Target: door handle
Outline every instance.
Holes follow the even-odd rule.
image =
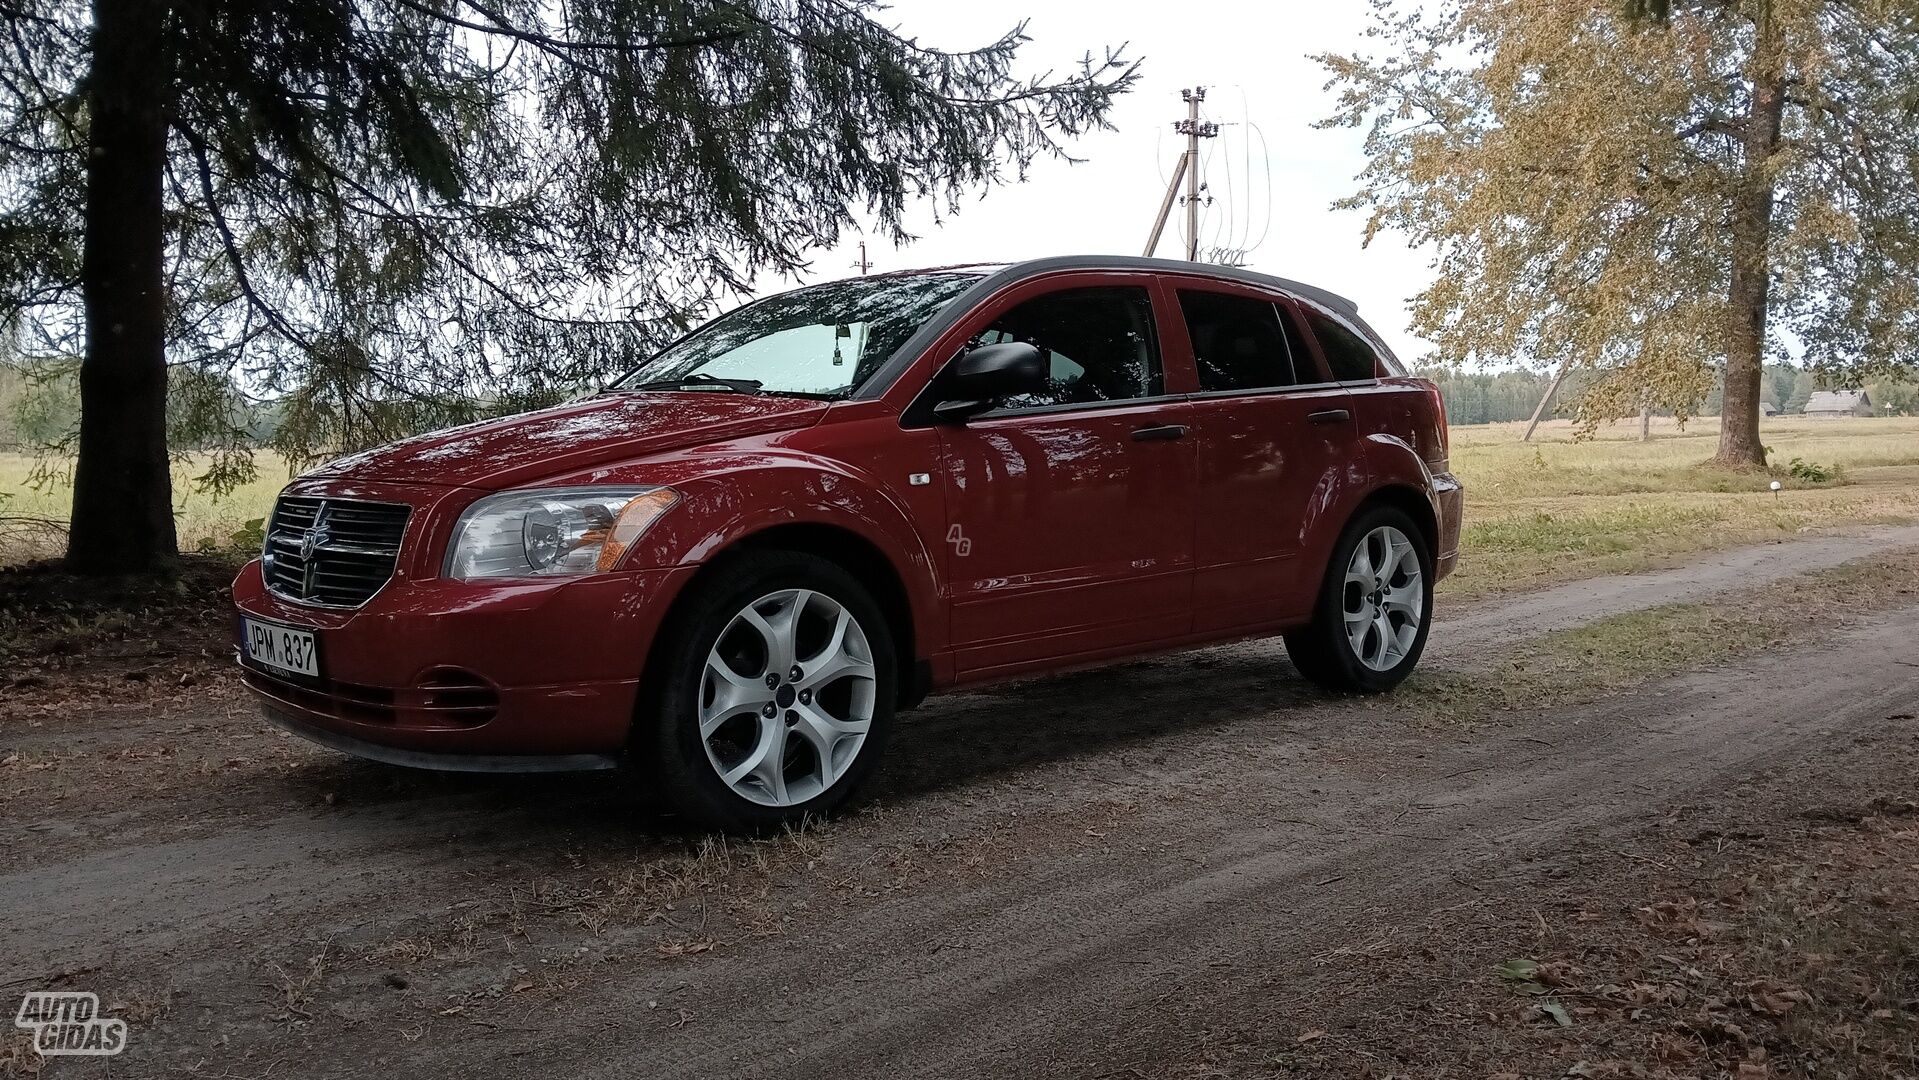
[[[1131,433],[1133,441],[1177,440],[1184,437],[1187,431],[1186,425],[1161,425],[1136,429]]]
[[[1322,424],[1343,423],[1351,420],[1351,412],[1346,409],[1329,409],[1309,413],[1307,419],[1314,424]]]

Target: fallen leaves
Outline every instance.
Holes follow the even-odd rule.
[[[1566,985],[1564,968],[1559,965],[1544,964],[1528,958],[1515,958],[1507,961],[1495,969],[1497,974],[1515,994],[1543,998],[1524,1013],[1527,1019],[1533,1021],[1549,1020],[1561,1027],[1570,1027],[1573,1023],[1572,1016],[1561,1002],[1551,997],[1554,987]]]
[[[1549,1019],[1562,1028],[1573,1026],[1573,1020],[1563,1004],[1556,1000],[1548,998],[1533,1006],[1528,1013],[1529,1019]]]
[[[1648,927],[1679,932],[1687,936],[1697,936],[1706,932],[1698,918],[1698,901],[1691,897],[1676,901],[1661,901],[1635,909],[1635,916]]]
[[[1538,962],[1530,959],[1518,958],[1506,961],[1495,972],[1508,983],[1510,989],[1517,993],[1531,995],[1549,993],[1549,988],[1536,979],[1540,966]]]
[[[1906,1059],[1919,1021],[1919,1001],[1899,960],[1919,930],[1919,865],[1912,856],[1919,810],[1904,782],[1911,769],[1902,759],[1892,774],[1902,779],[1888,794],[1817,786],[1763,810],[1746,803],[1724,820],[1678,815],[1666,823],[1675,847],[1628,856],[1633,892],[1567,890],[1557,919],[1543,902],[1512,918],[1513,939],[1535,942],[1539,950],[1491,966],[1494,981],[1512,1005],[1470,1013],[1490,1034],[1482,1050],[1539,1064],[1543,1054],[1563,1064],[1490,1077],[1668,1078],[1705,1075],[1751,1080],[1781,1076],[1879,1075],[1861,1063]],[[1792,1068],[1772,1062],[1789,1049]],[[1728,837],[1754,843],[1710,843]]]
[[[1812,1001],[1811,995],[1796,987],[1781,987],[1761,979],[1749,985],[1748,1004],[1753,1011],[1773,1016],[1782,1016],[1798,1006]]]

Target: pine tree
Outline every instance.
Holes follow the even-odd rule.
[[[275,449],[299,460],[478,415],[547,402],[620,369],[758,275],[789,275],[863,213],[897,239],[907,201],[931,195],[953,208],[961,194],[1008,179],[1104,120],[1134,68],[1111,52],[1060,78],[1015,76],[1020,28],[972,51],[941,52],[886,27],[873,0],[567,0],[11,0],[0,14],[0,317],[25,355],[84,357],[69,566],[84,573],[146,569],[174,551],[167,435],[169,365],[212,377],[175,381],[174,419],[215,452],[209,483],[248,479],[252,446],[230,388],[275,400]]]

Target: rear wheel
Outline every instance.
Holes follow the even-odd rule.
[[[1432,604],[1432,560],[1423,533],[1406,513],[1391,507],[1375,506],[1361,510],[1342,532],[1321,588],[1311,624],[1284,637],[1289,653],[1302,675],[1330,689],[1375,694],[1389,690],[1411,673],[1421,655],[1430,627]]]
[[[767,552],[742,555],[702,582],[664,633],[672,635],[656,658],[651,708],[636,729],[635,756],[651,762],[661,792],[674,807],[704,828],[751,830],[830,811],[846,799],[871,770],[884,745],[897,697],[897,666],[887,623],[876,603],[855,578],[831,562],[803,554]]]

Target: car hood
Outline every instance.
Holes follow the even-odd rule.
[[[734,438],[811,426],[830,404],[816,400],[707,391],[624,393],[596,397],[552,408],[425,434],[336,459],[307,474],[314,479],[351,478],[495,489],[523,485],[548,476]]]

